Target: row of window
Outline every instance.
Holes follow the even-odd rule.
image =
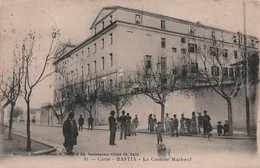
[[[109,18],[109,23],[112,24],[113,22],[113,16],[111,14]],[[105,27],[105,21],[102,21],[101,25],[102,23],[102,29],[101,29],[102,31]],[[97,28],[95,26],[94,31],[95,35],[97,32]]]
[[[235,77],[239,76],[241,72],[240,73],[240,69],[239,67],[231,68],[224,67],[223,69],[222,67],[222,75],[226,77],[228,76],[231,77]],[[219,76],[219,71],[220,71],[218,66],[212,66],[211,69],[211,75],[218,76]]]

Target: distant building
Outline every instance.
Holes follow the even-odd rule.
[[[102,78],[104,85],[114,85],[122,72],[133,72],[140,69],[144,66],[160,62],[161,66],[170,66],[173,62],[178,64],[183,56],[187,53],[191,55],[195,55],[197,49],[205,44],[210,45],[211,55],[216,55],[220,52],[230,60],[225,72],[226,76],[235,76],[237,70],[234,64],[243,61],[241,47],[244,43],[244,39],[242,33],[228,31],[204,25],[199,22],[196,23],[145,11],[116,6],[111,7],[104,7],[97,16],[90,28],[91,36],[81,43],[76,46],[62,45],[58,52],[54,65],[56,70],[55,79],[54,103],[59,101],[66,102],[66,100],[71,94],[67,94],[68,87],[72,88],[73,93],[83,92],[88,96],[89,92],[95,89],[92,83],[94,78]],[[225,102],[209,88],[202,88],[197,94],[199,97],[187,99],[174,93],[170,97],[166,105],[166,113],[173,115],[175,112],[179,118],[184,111],[186,117],[190,117],[193,110],[202,112],[206,108],[212,118],[212,123],[215,124],[219,120],[223,121],[227,119],[227,110]],[[155,114],[159,117],[161,108],[148,98],[140,96],[138,99],[134,100],[131,107],[124,108],[133,116],[138,113],[141,124],[147,124],[147,117],[150,113]],[[234,128],[245,128],[246,124],[245,119],[245,108],[243,90],[233,101]],[[96,124],[106,124],[110,109],[104,109],[100,107],[96,107],[94,115]],[[257,51],[259,46],[259,39],[252,36],[247,36],[248,50]],[[252,124],[255,128],[256,124],[255,112],[256,103],[253,103],[251,108]],[[215,74],[221,74],[218,66],[212,65],[210,71]],[[199,61],[194,63],[194,68],[199,68],[203,65]],[[221,47],[214,46],[215,43],[219,43]],[[78,114],[85,110],[78,109]],[[87,117],[88,115],[85,111],[83,116]],[[66,52],[61,52],[63,48]],[[258,82],[256,88],[258,92]],[[219,106],[220,102],[224,105]]]

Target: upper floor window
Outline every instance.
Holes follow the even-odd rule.
[[[195,27],[191,26],[190,29],[190,35],[194,36],[196,32],[196,31]]]
[[[172,52],[176,53],[177,52],[177,48],[174,48],[173,46],[172,51]]]
[[[210,55],[214,56],[218,56],[218,48],[210,47]]]
[[[227,58],[228,56],[228,50],[227,49],[223,49],[223,57]]]
[[[186,39],[182,37],[181,39],[181,43],[185,43],[186,41]]]
[[[109,34],[110,38],[110,44],[114,43],[113,42],[113,34],[111,33]]]
[[[237,36],[233,36],[233,42],[236,43],[237,43]]]
[[[108,54],[110,55],[110,65],[112,68],[113,64],[113,54],[112,53]]]
[[[211,69],[211,74],[214,76],[219,76],[219,67],[217,66],[212,66]]]
[[[110,17],[110,23],[111,25],[113,21],[112,20],[113,18],[111,14]]]
[[[211,33],[212,39],[215,39],[215,31],[212,31]]]
[[[182,48],[181,51],[182,54],[186,54],[186,49],[184,48]]]
[[[229,76],[228,75],[228,68],[224,67],[222,69],[222,75],[225,77]]]
[[[197,51],[197,44],[189,43],[188,46],[189,52],[194,53],[198,52]]]
[[[146,69],[150,69],[152,65],[151,60],[152,62],[151,57],[153,56],[149,55],[146,55],[146,56],[145,60],[146,58],[145,62],[145,67]]]
[[[161,28],[164,29],[165,29],[165,20],[161,20]]]
[[[102,70],[106,69],[105,68],[105,62],[104,57],[101,58],[102,64]]]
[[[90,75],[90,64],[87,64],[87,69],[88,67],[87,71],[87,74]]]
[[[141,24],[141,15],[137,14],[136,13],[135,19],[135,23],[140,24]]]
[[[87,53],[88,51],[87,55],[90,56],[90,48],[88,46]]]
[[[94,51],[93,51],[95,54],[96,50],[96,43],[94,43]]]
[[[237,59],[238,57],[237,51],[235,49],[234,51],[234,58]]]
[[[161,71],[164,72],[166,71],[166,57],[161,57]]]
[[[94,74],[96,71],[96,60],[94,60]]]
[[[102,29],[104,29],[104,21],[102,21]]]
[[[165,38],[161,38],[161,48],[165,48],[166,46],[166,39]]]
[[[109,86],[112,87],[113,85],[113,80],[111,78],[109,81]]]
[[[229,76],[232,77],[234,76],[234,69],[233,68],[229,68]]]
[[[102,46],[102,50],[104,47],[104,38],[102,38],[101,41],[102,45],[101,43]]]
[[[193,63],[192,61],[191,66],[191,71],[192,73],[196,73],[198,70],[198,63]]]

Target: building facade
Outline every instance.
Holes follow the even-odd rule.
[[[66,101],[72,94],[83,91],[87,94],[96,89],[92,81],[97,78],[102,79],[104,85],[114,85],[122,72],[134,72],[140,69],[144,66],[151,65],[159,62],[163,65],[168,67],[181,64],[184,56],[188,54],[192,57],[196,57],[197,51],[201,48],[207,46],[210,50],[210,55],[216,55],[220,53],[223,57],[228,58],[225,71],[221,73],[219,67],[212,65],[210,70],[215,74],[219,74],[223,73],[228,76],[235,76],[238,70],[230,65],[243,61],[243,53],[244,37],[241,33],[228,31],[203,25],[199,22],[195,23],[149,12],[117,6],[103,8],[98,15],[90,28],[91,33],[91,37],[74,47],[68,48],[68,50],[58,55],[54,64],[56,71],[55,80],[54,103],[60,101]],[[188,99],[173,93],[170,97],[165,110],[170,114],[176,113],[179,117],[181,113],[185,113],[188,118],[193,110],[200,111],[207,109],[213,117],[213,122],[227,119],[227,114],[226,105],[223,105],[223,109],[219,108],[220,112],[215,107],[217,102],[206,105],[202,103],[202,99],[193,97]],[[160,107],[154,104],[152,100],[139,95],[139,98],[133,102],[131,107],[124,108],[133,115],[138,114],[144,125],[147,125],[147,116],[151,113],[156,114],[160,119]],[[105,109],[101,107],[96,107],[94,116],[96,119],[96,124],[106,124],[108,115],[110,109]],[[249,50],[254,50],[258,51],[259,41],[256,37],[247,36],[246,41]],[[234,100],[234,115],[237,116],[241,113],[239,110],[242,99]],[[241,128],[245,128],[245,125],[238,116],[238,120],[234,119],[234,127]],[[214,101],[221,99],[212,91],[207,91],[207,95],[201,96],[204,98],[209,96],[216,98]],[[198,59],[195,63],[195,68],[203,68],[201,63]],[[179,102],[187,101],[185,107],[181,107]],[[86,113],[79,109],[79,113],[84,113],[85,118],[89,116]],[[65,92],[70,87],[71,92]],[[254,115],[258,111],[253,111]],[[210,109],[216,109],[211,112]],[[215,117],[218,115],[223,117]],[[206,91],[202,90],[201,93]]]

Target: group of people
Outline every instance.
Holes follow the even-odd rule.
[[[93,130],[94,119],[90,113],[90,115],[88,119],[88,130],[92,130],[91,131]],[[79,120],[78,118],[79,131],[82,131],[83,129],[84,121],[84,119],[81,114]]]
[[[157,120],[156,115],[154,115],[150,114],[148,117],[148,130],[150,130],[150,132],[154,132],[156,127]]]
[[[125,112],[123,109],[122,114],[120,117],[117,117],[117,121],[114,116],[115,112],[113,111],[110,112],[110,117],[108,118],[109,122],[110,138],[109,145],[115,145],[115,138],[117,126],[118,124],[120,127],[120,140],[124,139],[122,138],[126,139],[126,136],[136,135],[136,128],[138,127],[139,123],[137,115],[135,115],[135,118],[131,121],[132,118],[128,112],[125,116]]]
[[[220,121],[218,121],[217,130],[219,136],[222,136],[222,129],[224,131],[223,136],[224,136],[228,135],[226,134],[229,133],[229,124],[228,120],[225,120],[225,122],[224,126],[222,126],[222,122]]]

